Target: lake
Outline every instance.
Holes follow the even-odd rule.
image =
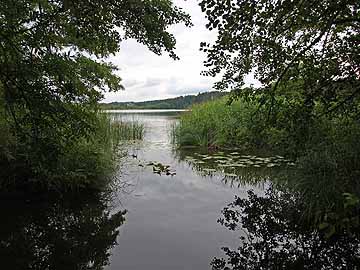
[[[250,186],[238,188],[224,181],[224,175],[201,176],[189,162],[180,158],[171,142],[171,129],[178,119],[180,112],[156,110],[158,111],[115,112],[114,117],[125,121],[138,121],[145,124],[145,136],[143,142],[136,143],[128,149],[130,156],[120,171],[121,179],[130,184],[127,191],[118,195],[119,209],[127,209],[126,222],[121,228],[118,240],[119,245],[112,250],[111,263],[108,269],[210,269],[209,263],[214,256],[221,254],[220,246],[233,245],[237,242],[237,236],[231,233],[217,223],[222,208],[234,199],[234,195],[245,196],[247,190]],[[143,167],[138,164],[146,164],[150,162],[159,162],[170,166],[171,170],[175,171],[177,175],[171,176],[154,174],[151,167]]]
[[[239,265],[239,257],[258,270],[259,258],[267,258],[259,263],[268,267],[275,265],[279,269],[306,269],[332,269],[333,264],[340,262],[338,269],[358,269],[349,266],[359,264],[359,238],[350,236],[342,236],[339,241],[329,241],[313,230],[303,229],[298,223],[305,203],[296,199],[295,195],[272,189],[277,186],[277,180],[293,169],[294,162],[283,157],[264,153],[244,153],[239,149],[218,150],[214,149],[177,149],[172,142],[171,132],[179,120],[179,116],[187,111],[165,110],[139,110],[135,111],[110,111],[113,121],[135,121],[145,124],[145,135],[142,141],[126,141],[121,148],[122,157],[110,191],[102,194],[23,194],[13,197],[0,196],[0,261],[2,269],[103,269],[110,270],[127,269],[131,270],[188,269],[210,269],[214,257],[224,257],[223,246],[236,250],[243,241],[238,238],[246,236],[252,245],[244,246],[240,252],[229,252],[225,254]],[[221,261],[217,266],[213,264],[214,269],[225,269]],[[241,207],[243,212],[233,212],[235,207]],[[239,216],[244,218],[238,229]]]

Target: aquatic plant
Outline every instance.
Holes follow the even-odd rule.
[[[171,169],[170,165],[165,165],[159,162],[148,162],[150,163],[146,163],[147,168],[148,167],[151,167],[154,174],[170,176],[175,176],[176,174],[176,172],[175,171]],[[139,164],[139,166],[144,166],[143,164]]]
[[[293,170],[295,166],[294,162],[279,155],[273,156],[269,156],[265,154],[251,155],[246,154],[240,150],[234,151],[227,150],[219,151],[204,151],[204,149],[187,149],[179,148],[175,150],[175,154],[179,160],[187,162],[193,170],[202,176],[221,177],[224,183],[229,183],[233,186],[245,186],[251,184],[255,185],[269,181],[275,181],[277,175],[279,171],[288,170]]]
[[[145,129],[144,124],[137,121],[115,121],[111,124],[113,125],[115,130],[116,130],[116,135],[114,136],[118,136],[121,140],[142,140],[144,136],[145,132]]]

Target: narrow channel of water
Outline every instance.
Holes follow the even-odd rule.
[[[113,117],[126,121],[138,121],[144,123],[147,131],[143,142],[136,143],[128,148],[130,157],[126,159],[119,173],[121,180],[127,184],[127,190],[120,192],[117,197],[118,209],[127,209],[126,222],[121,228],[117,246],[111,250],[112,255],[108,269],[148,269],[152,270],[165,269],[210,269],[210,262],[214,256],[221,255],[221,246],[235,246],[238,241],[238,235],[230,232],[217,223],[222,208],[234,199],[235,195],[246,196],[246,191],[250,188],[254,188],[261,193],[262,185],[238,185],[224,179],[224,173],[203,175],[187,160],[182,159],[182,153],[177,153],[171,143],[170,130],[177,120],[179,112],[154,111],[128,113],[115,112]],[[173,176],[160,175],[153,173],[151,166],[145,166],[151,162],[158,162],[170,166],[170,170],[177,173]],[[186,155],[197,154],[195,150],[187,150]]]

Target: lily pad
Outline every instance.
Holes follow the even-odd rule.
[[[213,158],[218,159],[227,159],[228,157],[216,155],[217,156],[213,156]]]
[[[293,162],[290,162],[286,164],[290,166],[294,166],[297,165]]]
[[[267,164],[267,167],[270,168],[277,166],[278,166],[278,165],[274,163],[271,163]]]
[[[206,162],[199,160],[197,160],[192,163],[199,164],[203,164]]]
[[[242,168],[247,167],[249,167],[247,165],[240,163],[236,163],[231,165],[234,167],[244,167]]]
[[[202,170],[202,171],[207,172],[216,172],[216,170],[215,169],[205,168],[203,169]]]
[[[237,177],[239,176],[235,174],[225,173],[224,175],[227,177]]]

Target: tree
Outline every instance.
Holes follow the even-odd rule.
[[[104,58],[120,50],[120,43],[123,39],[134,38],[145,45],[156,54],[161,54],[163,50],[167,51],[173,59],[178,59],[174,52],[175,42],[174,36],[167,32],[167,27],[173,24],[183,22],[189,27],[190,23],[189,16],[179,9],[173,6],[172,1],[118,1],[114,0],[102,1],[81,0],[77,1],[59,0],[48,0],[32,1],[28,0],[14,1],[1,1],[0,26],[0,84],[5,97],[7,109],[12,115],[18,128],[22,128],[25,123],[33,122],[32,128],[40,130],[47,120],[56,125],[61,125],[68,120],[76,118],[72,112],[74,107],[79,109],[86,105],[92,105],[101,99],[103,90],[116,91],[122,88],[120,78],[114,74],[116,67],[103,61]],[[36,136],[39,130],[33,130],[32,135]],[[36,125],[40,120],[41,126]],[[85,130],[79,127],[79,131]],[[80,117],[77,121],[82,122]]]
[[[256,0],[252,1],[242,0],[201,0],[200,5],[209,20],[207,28],[211,30],[216,29],[218,33],[216,42],[212,45],[204,42],[200,46],[207,54],[207,60],[204,65],[209,69],[204,71],[204,75],[213,76],[223,73],[222,80],[214,86],[218,89],[240,89],[243,85],[245,75],[253,71],[257,79],[261,82],[271,95],[273,104],[273,98],[281,86],[286,86],[290,80],[301,81],[303,85],[301,90],[304,97],[304,105],[310,107],[317,101],[321,101],[329,111],[335,110],[352,101],[360,92],[360,49],[359,45],[360,22],[360,2],[355,0],[333,0],[315,1],[293,0]]]
[[[98,102],[103,96],[103,91],[117,91],[122,89],[121,78],[116,74],[117,68],[112,64],[105,61],[107,57],[119,51],[121,40],[132,38],[145,45],[154,53],[159,54],[166,52],[174,59],[179,59],[174,51],[176,43],[174,36],[166,31],[170,25],[181,23],[191,26],[190,17],[169,0],[78,0],[74,1],[64,0],[2,0],[0,4],[0,94],[1,102],[5,107],[5,117],[12,133],[25,148],[39,158],[43,156],[44,162],[56,161],[56,157],[64,150],[63,146],[70,144],[80,138],[88,136],[95,127],[94,114]]]

